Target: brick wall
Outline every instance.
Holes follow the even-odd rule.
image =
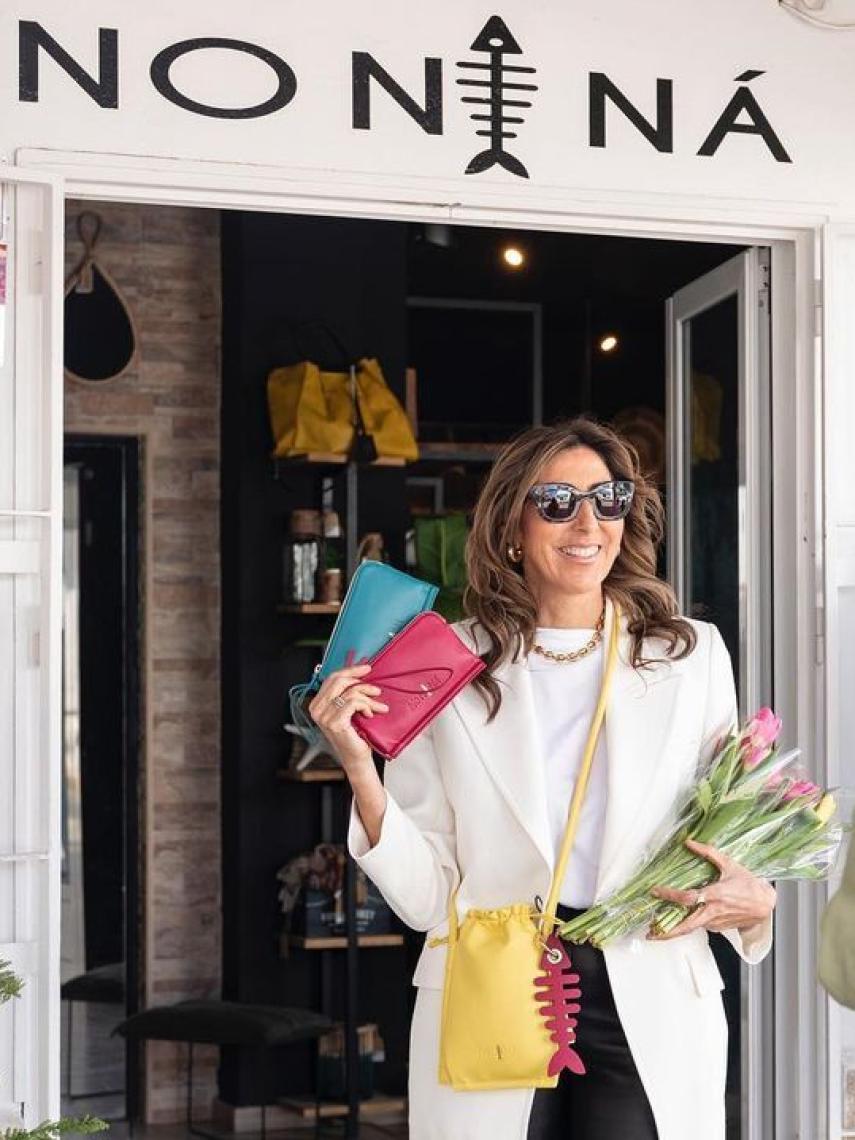
[[[139,354],[135,366],[117,380],[91,385],[65,381],[66,432],[141,435],[145,454],[142,490],[147,563],[142,569],[146,671],[143,675],[144,720],[150,736],[143,744],[142,828],[144,855],[142,965],[146,1004],[219,994],[221,961],[220,722],[219,408],[220,404],[220,267],[219,216],[215,211],[105,203],[68,203],[66,245],[69,269],[81,253],[75,225],[80,209],[96,209],[105,223],[96,253],[123,292],[136,322]],[[145,1098],[147,1119],[161,1123],[180,1119],[183,1112],[184,1049],[163,1043],[147,1049]],[[216,1053],[199,1051],[198,1110],[208,1107],[215,1088]]]

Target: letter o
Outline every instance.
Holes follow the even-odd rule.
[[[152,62],[150,72],[152,83],[161,95],[174,104],[193,113],[211,117],[230,119],[242,119],[260,117],[271,114],[285,107],[293,98],[297,89],[297,78],[290,66],[273,52],[254,44],[239,40],[216,37],[207,37],[186,40],[173,44],[159,52]],[[180,92],[172,83],[169,72],[174,62],[182,56],[192,51],[211,48],[230,49],[252,55],[266,63],[276,74],[278,87],[273,96],[264,102],[252,107],[240,108],[214,108],[191,99]]]

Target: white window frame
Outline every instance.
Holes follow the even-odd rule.
[[[0,753],[3,788],[13,788],[12,834],[0,835],[0,860],[7,874],[4,920],[12,939],[0,945],[0,958],[8,960],[26,983],[21,999],[5,1007],[0,1039],[4,1082],[29,1127],[59,1112],[60,1001],[59,992],[60,809],[61,797],[62,445],[63,405],[62,378],[63,226],[64,204],[62,178],[48,172],[0,166],[0,183],[14,194],[14,206],[4,198],[4,236],[9,242],[8,318],[5,337],[13,412],[0,428],[0,442],[14,457],[10,486],[0,495],[0,520],[4,524],[0,574],[11,578],[14,661],[11,677],[5,677],[2,717],[12,731],[13,747]],[[38,701],[33,720],[22,710],[24,700]],[[38,598],[38,604],[18,601],[18,591]],[[26,583],[31,576],[38,585],[31,592]]]
[[[330,177],[279,168],[23,148],[16,155],[18,163],[62,176],[68,197],[129,202],[485,226],[767,246],[772,249],[773,505],[775,584],[773,607],[773,672],[776,707],[822,779],[826,728],[824,667],[815,654],[797,651],[799,646],[814,646],[823,632],[822,453],[823,424],[821,334],[815,310],[822,276],[822,217],[796,206],[665,194],[549,189],[359,174]],[[828,1056],[829,1026],[828,1003],[814,982],[816,917],[823,892],[789,887],[782,889],[777,920],[774,995],[769,987],[751,997],[753,1007],[774,1001],[776,1036],[775,1125],[761,1097],[765,1042],[749,1036],[750,1128],[743,1140],[786,1140],[830,1136],[831,1100],[840,1095],[829,1078]]]

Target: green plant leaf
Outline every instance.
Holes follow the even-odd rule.
[[[0,960],[0,1005],[10,1000],[19,996],[23,988],[23,984],[19,978],[11,971],[10,964],[6,961]]]
[[[468,532],[465,514],[449,514],[444,516],[415,518],[414,523],[417,566],[416,572],[421,577],[441,587],[462,590],[466,583],[465,548]]]

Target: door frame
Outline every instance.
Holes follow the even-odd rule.
[[[10,245],[7,343],[11,362],[12,417],[0,425],[0,440],[11,456],[11,501],[0,501],[0,519],[11,527],[12,536],[0,545],[0,573],[37,578],[36,602],[12,606],[14,656],[9,705],[1,711],[13,730],[13,749],[0,755],[0,775],[14,793],[13,835],[0,837],[0,862],[13,870],[12,908],[3,919],[12,941],[0,946],[0,954],[25,981],[23,997],[8,1012],[12,1088],[16,1103],[22,1103],[25,1127],[32,1127],[59,1108],[60,1005],[59,992],[60,962],[58,934],[61,904],[62,647],[62,418],[63,178],[52,171],[0,168],[3,192],[0,224]],[[17,683],[24,689],[30,672],[29,691],[38,706],[33,722],[17,721]],[[6,185],[16,189],[14,210],[5,199]],[[17,437],[19,414],[30,430]],[[30,382],[21,385],[20,373]]]
[[[125,603],[122,616],[124,656],[123,793],[124,831],[123,842],[124,864],[123,885],[124,901],[125,1017],[138,1013],[142,935],[139,922],[141,887],[140,835],[144,789],[141,783],[142,669],[141,638],[144,531],[142,527],[140,493],[143,470],[142,438],[128,433],[86,432],[74,431],[63,436],[63,462],[67,463],[75,448],[111,448],[121,455],[122,477],[120,491],[123,518],[122,559]],[[125,1114],[129,1120],[134,1120],[140,1108],[140,1045],[132,1038],[125,1038]]]
[[[728,298],[736,297],[738,330],[737,353],[738,444],[737,455],[739,553],[738,588],[740,603],[738,672],[741,718],[766,704],[775,704],[772,667],[774,585],[771,560],[772,530],[767,525],[771,515],[771,375],[769,346],[771,253],[768,247],[753,246],[680,288],[666,302],[666,372],[668,420],[668,573],[684,613],[691,587],[687,575],[687,543],[690,530],[691,476],[688,391],[690,379],[686,372],[691,320]],[[762,1045],[774,1039],[774,971],[767,962],[758,969],[741,969],[742,1050],[741,1087],[762,1091],[742,1100],[742,1127],[744,1136],[763,1136],[765,1105],[772,1103],[775,1092],[775,1053]]]
[[[797,647],[816,644],[823,631],[823,442],[822,323],[816,317],[822,285],[822,229],[827,216],[793,205],[663,194],[555,189],[345,173],[336,179],[273,167],[25,148],[17,152],[18,163],[63,178],[67,197],[179,206],[382,219],[764,246],[772,249],[772,508],[774,582],[772,668],[776,708],[810,757],[824,757],[826,716],[823,663]],[[828,1067],[829,1008],[815,981],[815,918],[824,893],[786,886],[779,892],[774,995],[764,986],[760,1006],[773,1000],[777,1053],[774,1125],[755,1075],[762,1069],[762,1041],[752,1037],[750,1130],[743,1140],[783,1140],[794,1135],[826,1135],[833,1100],[841,1095]]]

